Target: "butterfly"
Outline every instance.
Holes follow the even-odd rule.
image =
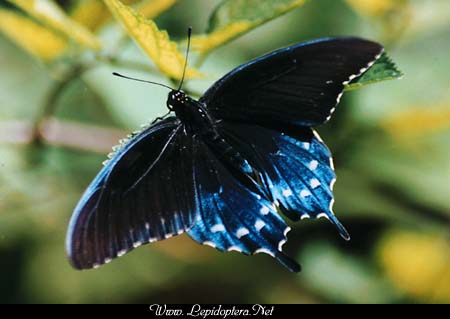
[[[313,128],[328,121],[340,100],[345,85],[365,73],[383,53],[381,44],[358,38],[320,38],[319,39],[283,48],[251,61],[234,69],[211,86],[198,101],[190,97],[180,89],[171,89],[166,103],[170,114],[132,135],[119,146],[86,190],[74,211],[67,231],[66,248],[70,263],[77,269],[96,268],[142,245],[185,233],[198,243],[211,246],[220,251],[236,251],[249,255],[259,253],[268,253],[293,272],[300,272],[300,265],[282,251],[290,229],[281,214],[294,221],[306,218],[326,218],[335,225],[343,238],[349,240],[349,234],[333,213],[333,185],[336,179],[330,151]]]

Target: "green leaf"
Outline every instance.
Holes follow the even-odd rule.
[[[71,19],[87,28],[92,31],[96,31],[104,25],[108,20],[111,16],[104,3],[100,1],[85,0],[81,0],[76,2],[76,3],[70,12]]]
[[[178,49],[177,44],[169,39],[169,34],[165,31],[161,31],[153,21],[144,17],[143,15],[137,12],[130,7],[125,5],[120,0],[104,0],[105,3],[116,18],[123,25],[127,32],[140,46],[153,61],[162,73],[170,77],[176,79],[181,79],[186,60],[182,53]],[[195,69],[191,68],[186,68],[186,79],[202,77],[201,73]]]
[[[103,1],[95,0],[78,0],[74,5],[70,11],[70,15],[72,19],[92,31],[96,31],[102,27],[111,18],[111,14],[109,10],[108,11]],[[125,5],[133,6],[136,10],[138,12],[149,19],[153,19],[174,5],[177,0],[122,0],[121,2]]]
[[[50,62],[62,54],[66,49],[68,44],[65,38],[45,27],[26,17],[11,10],[0,9],[0,32],[2,32],[18,45],[24,49],[30,54],[46,62]]]
[[[8,0],[8,1],[24,11],[28,14],[55,31],[59,32],[66,37],[79,44],[98,51],[101,47],[100,42],[88,29],[72,20],[54,1],[48,0]]]
[[[210,51],[257,27],[258,26],[292,10],[305,3],[305,0],[224,0],[215,10],[210,19],[209,26],[207,34],[196,36],[192,38],[192,44],[194,49],[204,55]]]
[[[386,15],[391,13],[391,14],[405,9],[409,4],[407,0],[346,0],[347,4],[351,6],[353,10],[363,15],[374,17],[378,17]]]
[[[148,18],[148,19],[152,19],[158,16],[162,13],[167,10],[175,4],[177,0],[152,0],[148,1],[148,0],[141,4],[138,8],[139,13]]]
[[[317,241],[306,245],[299,257],[303,265],[304,276],[299,276],[298,278],[304,286],[321,296],[327,301],[350,303],[391,303],[399,298],[391,287],[389,281],[375,270],[371,268],[367,260],[360,257],[355,257],[344,253],[325,241]]]
[[[360,77],[356,79],[352,82],[345,86],[345,90],[347,91],[356,89],[366,85],[388,80],[399,79],[404,75],[386,53],[383,53],[382,55],[370,69]]]

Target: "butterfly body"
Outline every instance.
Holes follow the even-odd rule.
[[[208,113],[205,107],[198,101],[188,96],[183,92],[179,90],[174,90],[169,93],[167,103],[166,103],[169,110],[174,111],[176,116],[182,123],[189,132],[190,134],[209,135],[217,134],[214,128],[214,121]]]
[[[221,251],[236,251],[246,254],[267,253],[292,271],[299,271],[300,266],[282,251],[289,228],[280,213],[295,221],[306,218],[326,218],[336,226],[342,237],[349,240],[349,235],[332,211],[334,200],[332,190],[336,177],[330,151],[312,127],[328,121],[340,99],[345,84],[360,76],[375,63],[383,51],[382,46],[374,42],[356,38],[329,38],[298,44],[276,51],[238,67],[213,85],[198,101],[179,90],[173,90],[168,94],[167,107],[176,114],[155,123],[133,136],[116,151],[85,192],[74,211],[69,227],[66,244],[70,262],[77,269],[95,268],[112,260],[141,245],[185,233],[199,243],[211,246]]]
[[[218,156],[224,159],[228,163],[236,167],[236,169],[241,170],[245,173],[249,173],[253,170],[248,163],[239,152],[234,149],[219,132],[217,128],[219,121],[215,120],[208,110],[206,105],[188,96],[183,92],[179,90],[174,90],[169,93],[167,103],[169,110],[173,110],[180,121],[186,134],[191,135],[201,140],[212,148]]]

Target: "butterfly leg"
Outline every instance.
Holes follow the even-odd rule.
[[[162,116],[155,118],[151,123],[151,125],[159,121],[164,119],[171,114],[172,110],[171,108],[169,111],[170,112],[168,112]]]

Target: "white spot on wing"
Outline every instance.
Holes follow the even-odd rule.
[[[303,190],[300,192],[300,196],[303,198],[305,198],[311,195],[311,192],[308,190]]]
[[[349,78],[349,82],[356,78],[358,75],[359,74],[354,74],[356,75],[351,75]],[[364,72],[366,69],[367,68],[361,68],[360,70],[360,74]]]
[[[284,231],[283,236],[284,234],[285,238],[291,229],[290,227],[286,227],[286,229]]]
[[[332,198],[329,205],[329,211],[332,213],[333,212],[334,198]]]
[[[231,251],[242,252],[242,251],[239,247],[235,246],[232,246],[228,248],[227,251]]]
[[[307,150],[309,150],[310,146],[310,143],[306,142],[303,142],[303,147]]]
[[[100,264],[93,264],[93,269],[98,269],[100,266]]]
[[[166,239],[173,237],[173,234],[172,233],[168,233],[166,234],[165,234],[164,238],[165,236],[165,240]]]
[[[309,166],[310,170],[316,170],[318,166],[318,164],[319,164],[317,160],[314,160],[310,162]]]
[[[225,231],[225,228],[223,224],[217,224],[211,227],[211,232],[215,233],[216,232],[220,232]]]
[[[215,248],[216,248],[216,246],[213,242],[209,241],[206,241],[201,244],[209,246]]]
[[[289,189],[284,189],[282,193],[284,197],[287,197],[292,196],[292,191]]]
[[[105,264],[107,264],[111,262],[113,260],[110,258],[106,258],[104,261]]]
[[[288,240],[284,239],[280,241],[278,245],[278,250],[281,251],[282,251],[283,246],[287,241]]]
[[[278,245],[278,250],[281,251],[282,251],[283,246],[287,241],[287,235],[291,229],[290,227],[286,227],[283,233],[283,234],[285,238],[286,239],[281,240]]]
[[[316,218],[318,219],[323,218],[329,219],[327,215],[328,214],[323,213],[319,213],[321,214],[318,214]]]
[[[273,257],[275,257],[274,253],[271,251],[265,248],[261,248],[257,249],[254,253],[256,254],[260,253],[264,253],[269,255]]]
[[[329,164],[333,171],[335,170],[333,158],[331,156],[329,159]]]
[[[332,181],[330,183],[330,189],[333,190],[335,182],[336,182],[336,178],[332,179]]]
[[[266,206],[265,206],[261,208],[261,211],[260,209],[261,214],[265,215],[269,214],[270,210],[270,208]]]
[[[316,178],[312,178],[314,179],[311,179],[310,184],[310,186],[314,189],[320,186],[321,184]]]
[[[135,241],[137,242],[133,243],[133,247],[136,248],[142,245],[142,242],[140,241]]]
[[[249,234],[249,230],[247,228],[241,227],[243,228],[239,228],[236,233],[236,235],[239,239],[240,238]]]
[[[255,227],[257,231],[259,231],[266,225],[264,221],[260,220],[257,220],[255,224]]]
[[[310,215],[306,213],[305,213],[301,215],[301,220],[308,219],[310,218]]]
[[[345,85],[349,83],[354,79],[360,76],[370,68],[381,56],[383,52],[382,50],[381,53],[376,56],[374,60],[369,62],[366,67],[364,67],[360,69],[358,74],[356,74],[350,75],[349,79],[348,80],[343,82],[344,86]]]
[[[117,256],[120,257],[126,254],[127,251],[125,250],[120,250],[119,252],[118,250]]]

